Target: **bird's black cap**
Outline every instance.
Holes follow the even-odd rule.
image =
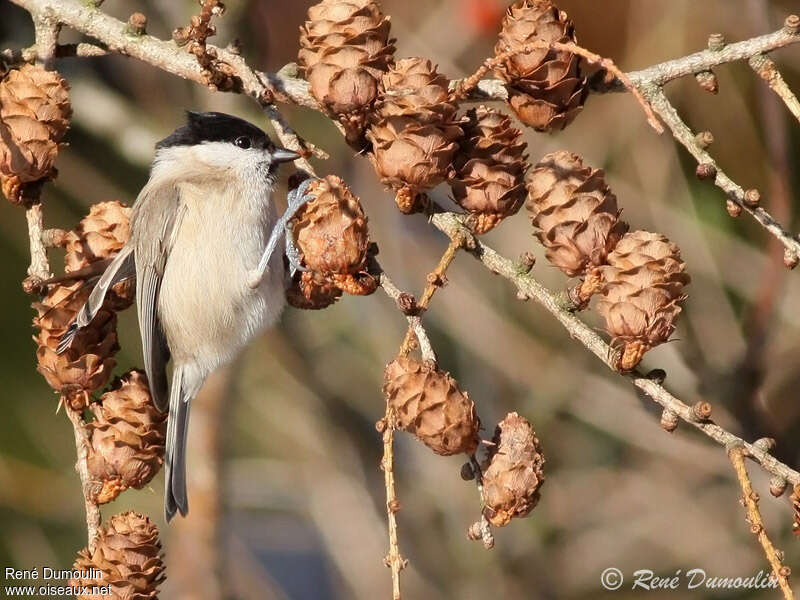
[[[274,147],[270,139],[264,131],[243,119],[219,112],[199,112],[187,111],[187,123],[156,144],[156,149],[160,149],[178,146],[187,146],[196,145],[206,142],[228,142],[232,143],[240,137],[246,137],[250,140],[250,144],[252,148],[270,149]]]

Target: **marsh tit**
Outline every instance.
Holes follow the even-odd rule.
[[[246,121],[226,114],[189,112],[186,124],[158,143],[148,182],[141,191],[132,210],[130,239],[98,280],[91,295],[60,343],[59,351],[64,351],[80,328],[88,325],[103,303],[106,294],[117,282],[136,277],[136,301],[146,370],[155,404],[162,411],[168,410],[165,481],[165,514],[168,521],[178,512],[187,515],[186,444],[190,404],[211,372],[231,359],[252,337],[276,322],[285,304],[284,251],[293,269],[300,268],[286,222],[304,201],[305,185],[292,192],[287,212],[279,218],[272,194],[279,165],[299,158],[297,153],[275,146],[261,129]],[[173,367],[168,386],[167,363],[171,358]]]

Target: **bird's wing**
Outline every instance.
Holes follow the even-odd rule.
[[[179,227],[184,209],[180,201],[180,193],[175,186],[167,183],[156,186],[147,186],[142,190],[134,208],[131,220],[131,235],[135,250],[137,285],[137,306],[145,367],[155,404],[163,412],[168,408],[168,396],[166,366],[171,355],[158,318],[158,304],[160,289],[169,254]]]
[[[125,245],[107,267],[97,282],[86,302],[79,312],[75,320],[61,338],[56,353],[61,354],[69,348],[73,339],[79,330],[87,326],[93,319],[103,305],[107,293],[114,285],[135,275],[134,255],[132,246]]]

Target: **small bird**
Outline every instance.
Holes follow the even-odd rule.
[[[59,352],[66,350],[79,329],[88,325],[102,305],[107,291],[121,280],[137,278],[136,301],[146,371],[155,405],[163,412],[168,409],[165,480],[165,514],[168,522],[178,512],[185,516],[188,511],[186,480],[186,444],[190,405],[209,374],[228,361],[258,333],[276,322],[285,304],[284,251],[293,270],[300,268],[286,223],[303,202],[308,181],[292,193],[286,213],[279,219],[272,193],[279,164],[300,158],[297,153],[275,146],[260,128],[242,119],[221,113],[187,112],[187,123],[157,144],[149,180],[139,194],[132,211],[130,239],[100,277],[86,303],[60,342]],[[171,358],[173,366],[169,387],[167,375],[167,363]],[[275,253],[285,232],[286,247]]]

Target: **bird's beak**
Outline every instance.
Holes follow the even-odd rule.
[[[290,150],[283,148],[277,148],[272,154],[272,160],[277,163],[281,163],[293,161],[300,158],[300,154]]]

